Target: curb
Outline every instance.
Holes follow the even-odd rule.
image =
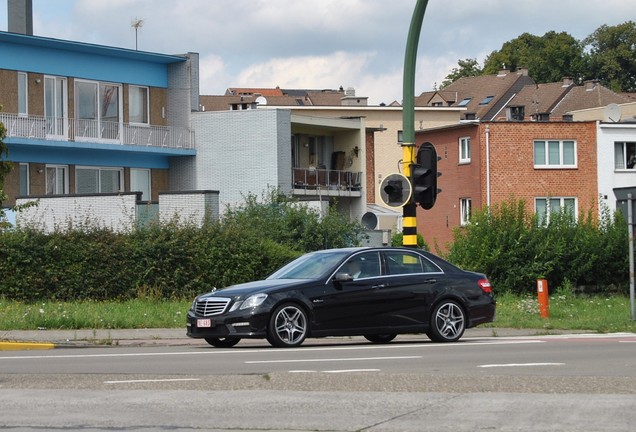
[[[0,351],[21,350],[43,350],[52,349],[56,348],[56,344],[47,342],[10,342],[0,341]]]

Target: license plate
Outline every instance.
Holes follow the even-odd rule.
[[[210,319],[197,319],[197,327],[201,328],[212,327],[212,320]]]

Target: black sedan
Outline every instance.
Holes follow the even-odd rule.
[[[202,338],[215,347],[232,347],[243,338],[266,338],[271,345],[278,347],[298,347],[307,337],[348,336],[361,335],[373,343],[388,343],[398,334],[411,333],[424,333],[432,340],[438,342],[453,342],[459,340],[466,328],[493,321],[495,316],[495,303],[490,282],[484,274],[465,271],[428,252],[407,248],[368,248],[363,247],[323,250],[306,254],[284,266],[264,280],[235,285],[197,296],[187,315],[187,336],[194,338]]]

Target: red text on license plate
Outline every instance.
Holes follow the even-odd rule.
[[[212,325],[212,320],[210,319],[197,319],[197,327],[203,328],[206,327],[211,327]]]

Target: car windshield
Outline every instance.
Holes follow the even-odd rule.
[[[327,275],[332,272],[336,265],[344,259],[350,252],[345,251],[332,251],[328,252],[315,252],[304,255],[289,263],[268,277],[267,280],[276,279],[317,279]]]

